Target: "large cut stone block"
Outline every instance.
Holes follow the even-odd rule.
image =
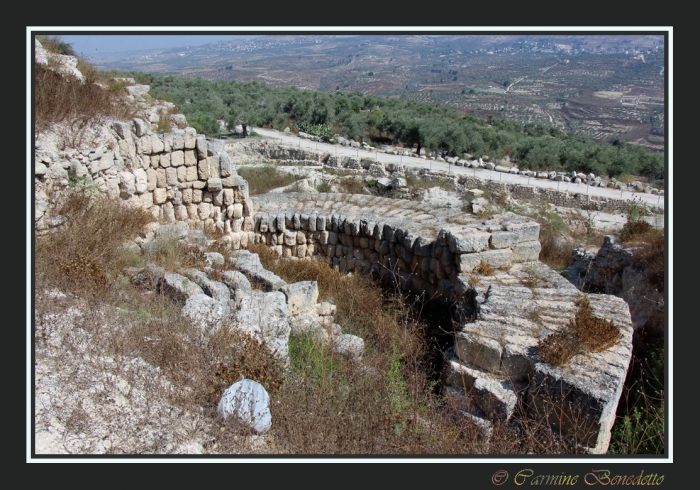
[[[491,233],[471,228],[465,230],[449,232],[447,236],[447,243],[451,252],[460,254],[478,252],[488,250],[489,246],[489,240]]]
[[[513,260],[513,252],[509,249],[501,249],[499,250],[489,250],[477,253],[466,253],[457,255],[455,259],[458,271],[462,273],[471,273],[482,261],[488,263],[492,268],[506,267],[512,264]]]

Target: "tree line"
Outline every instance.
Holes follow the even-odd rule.
[[[640,175],[656,180],[664,179],[664,154],[618,140],[611,144],[604,144],[539,124],[527,124],[491,117],[484,119],[469,115],[463,116],[450,106],[404,99],[340,92],[330,93],[293,88],[274,88],[259,82],[211,81],[205,79],[155,75],[150,73],[130,72],[121,76],[130,76],[151,87],[151,96],[174,102],[197,132],[215,136],[221,133],[219,121],[225,121],[229,129],[242,124],[245,133],[248,127],[266,127],[281,130],[296,123],[297,127],[323,126],[348,138],[373,144],[400,144],[418,152],[434,152],[439,155],[477,158],[487,155],[493,160],[507,155],[520,169],[574,171],[615,177],[623,174]]]

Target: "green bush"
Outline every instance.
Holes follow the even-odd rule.
[[[321,137],[325,141],[330,141],[335,135],[331,127],[327,126],[328,125],[316,124],[316,125],[304,122],[294,122],[290,128],[290,129],[307,133],[313,135]]]
[[[613,427],[611,444],[608,453],[613,454],[664,454],[665,444],[664,436],[665,431],[664,368],[664,352],[662,348],[658,353],[652,353],[649,359],[639,360],[634,359],[625,386],[621,403],[622,410],[618,410],[618,421]]]

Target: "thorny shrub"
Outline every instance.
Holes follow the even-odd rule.
[[[541,340],[536,347],[539,354],[543,356],[548,363],[557,366],[563,366],[575,355],[587,352],[599,352],[608,348],[617,343],[621,336],[619,327],[610,320],[606,320],[593,315],[588,297],[583,297],[579,302],[579,308],[574,318],[569,321],[567,329],[561,332],[554,333]]]

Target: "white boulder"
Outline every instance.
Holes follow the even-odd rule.
[[[232,415],[236,415],[240,420],[247,424],[259,434],[266,433],[271,428],[272,422],[271,414],[269,406],[270,400],[268,393],[262,385],[250,379],[244,379],[235,383],[225,390],[218,406],[218,413],[226,419]]]

